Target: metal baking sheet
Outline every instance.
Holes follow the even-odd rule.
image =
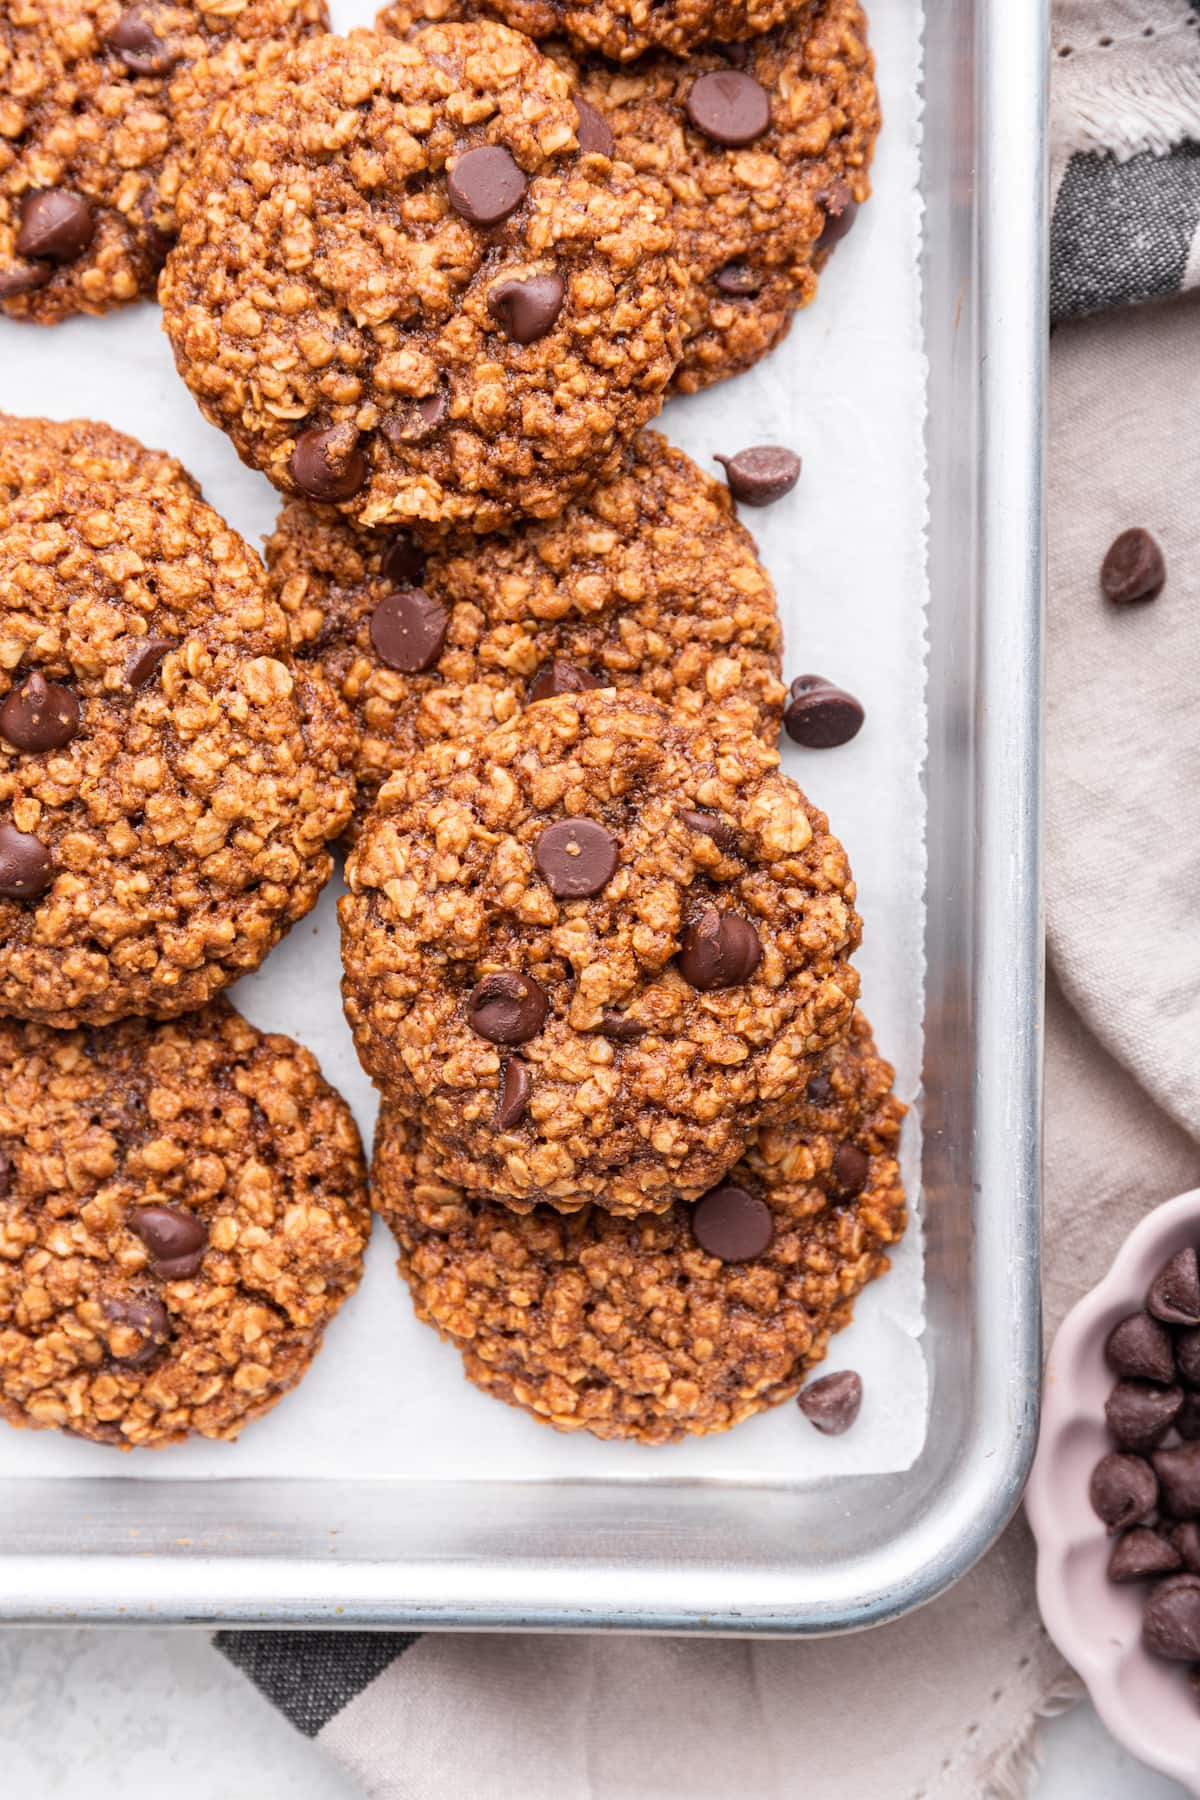
[[[929,1597],[982,1551],[1015,1502],[1033,1441],[1038,1366],[1036,1180],[1039,1013],[1038,772],[1045,19],[930,1],[925,20],[924,136],[918,152],[914,91],[922,19],[916,0],[879,0],[874,34],[888,119],[873,201],[783,351],[741,382],[668,409],[664,429],[698,456],[752,438],[794,441],[809,454],[800,501],[761,518],[763,555],[778,579],[791,653],[863,691],[872,727],[850,751],[797,772],[848,839],[870,929],[862,963],[869,1009],[909,1095],[924,1077],[920,1128],[909,1132],[910,1181],[924,1176],[927,1324],[918,1350],[921,1247],[914,1231],[897,1270],[862,1305],[897,1317],[896,1430],[858,1435],[849,1465],[823,1464],[783,1414],[668,1453],[557,1438],[462,1388],[455,1355],[410,1321],[380,1232],[365,1293],[346,1310],[307,1384],[234,1450],[204,1446],[114,1463],[91,1447],[8,1433],[1,1454],[0,1617],[260,1622],[819,1631],[870,1623]],[[274,496],[239,469],[221,439],[173,441],[182,398],[143,316],[66,327],[40,380],[20,355],[30,333],[8,324],[0,337],[0,404],[78,414],[104,381],[95,346],[130,352],[121,424],[184,455],[216,502],[251,536],[270,525]],[[307,1001],[315,970],[333,968],[329,902],[237,996],[254,1018],[295,1029],[369,1117],[369,1094]],[[924,210],[924,253],[902,227]],[[341,4],[340,24],[366,18],[366,8]],[[919,702],[924,647],[928,738]]]

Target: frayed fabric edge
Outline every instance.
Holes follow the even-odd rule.
[[[1148,72],[1142,69],[1117,82],[1093,88],[1085,82],[1064,78],[1054,83],[1051,135],[1053,157],[1056,162],[1077,152],[1110,154],[1120,163],[1147,151],[1163,156],[1183,140],[1200,140],[1200,64],[1177,63]]]
[[[1074,1707],[1087,1695],[1085,1685],[1069,1670],[1051,1688],[1016,1739],[994,1762],[981,1791],[981,1800],[1026,1800],[1030,1784],[1039,1772],[1042,1758],[1038,1734],[1041,1725]]]

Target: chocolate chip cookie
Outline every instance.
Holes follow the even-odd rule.
[[[183,172],[212,108],[254,71],[268,68],[290,45],[327,28],[325,0],[110,0],[16,0],[0,9],[0,307],[12,316],[50,324],[76,312],[101,313],[152,292],[175,227],[175,201]]]
[[[795,8],[798,0],[599,0],[476,0],[477,10],[487,11],[534,38],[564,37],[580,49],[598,52],[620,63],[654,49],[682,55],[700,43],[727,42],[751,38],[782,22]],[[438,8],[445,0],[425,0],[425,4]]]
[[[364,1065],[388,1098],[415,1115],[448,1180],[525,1209],[545,1200],[566,1211],[592,1199],[618,1213],[659,1210],[703,1192],[735,1162],[758,1125],[794,1118],[817,1059],[847,1030],[858,985],[848,959],[860,939],[853,884],[843,849],[761,739],[706,719],[687,721],[633,688],[549,697],[479,740],[438,742],[387,782],[347,864],[350,893],[341,902],[346,1009]]]
[[[180,464],[102,425],[0,418],[0,959],[0,1013],[61,1026],[138,1014],[171,1015],[194,1008],[260,962],[290,924],[311,908],[332,867],[328,847],[352,814],[351,733],[347,711],[317,671],[292,664],[283,612],[270,600],[259,559],[209,506]]]
[[[290,622],[296,657],[316,663],[349,705],[357,724],[358,817],[364,816],[383,781],[427,743],[486,730],[513,717],[532,699],[573,687],[638,686],[693,718],[712,709],[775,742],[785,695],[779,679],[781,634],[772,585],[726,491],[656,433],[647,431],[624,453],[618,472],[550,521],[528,523],[503,535],[451,542],[423,554],[406,535],[365,534],[331,508],[298,501],[287,504],[267,548],[268,579]]]
[[[384,1107],[372,1162],[372,1202],[394,1231],[418,1316],[459,1347],[472,1382],[558,1429],[654,1443],[720,1431],[795,1394],[833,1332],[848,1324],[856,1294],[889,1267],[886,1251],[904,1232],[905,1203],[896,1156],[904,1109],[891,1093],[892,1071],[878,1056],[867,1025],[857,1018],[850,1039],[825,1055],[798,1120],[763,1132],[734,1170],[697,1203],[635,1220],[617,1219],[594,1205],[566,1219],[545,1206],[518,1218],[499,1202],[460,1190],[401,1110]]]
[[[369,1225],[364,1162],[353,1118],[307,1051],[284,1036],[262,1034],[223,1001],[172,1023],[130,1021],[102,1030],[55,1031],[39,1026],[0,1020],[0,1416],[17,1426],[55,1427],[123,1449],[174,1442],[189,1434],[230,1440],[298,1383],[320,1346],[323,1330],[359,1280]]]
[[[583,487],[614,472],[623,446],[658,409],[679,354],[678,320],[687,282],[673,255],[660,184],[580,147],[568,78],[526,38],[492,21],[432,26],[404,42],[362,32],[305,43],[276,72],[247,87],[215,117],[178,207],[182,230],[159,289],[179,370],[210,419],[229,433],[240,455],[287,492],[335,505],[362,526],[493,529],[517,518],[553,516]]]

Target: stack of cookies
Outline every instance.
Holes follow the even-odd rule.
[[[299,1046],[254,1032],[218,995],[315,902],[337,836],[350,842],[342,923],[346,1010],[359,1054],[383,1098],[371,1183],[420,1315],[461,1348],[472,1381],[560,1428],[653,1442],[722,1429],[796,1392],[905,1226],[892,1076],[857,1009],[860,924],[848,861],[827,820],[780,770],[782,641],[774,590],[733,502],[777,500],[797,480],[790,452],[734,460],[718,485],[648,426],[670,389],[691,390],[748,367],[778,342],[862,200],[879,117],[864,20],[855,0],[404,0],[366,31],[334,37],[316,4],[140,4],[31,0],[0,37],[15,68],[42,22],[58,60],[16,118],[0,168],[0,306],[41,322],[134,299],[155,277],[178,370],[207,416],[286,497],[263,567],[174,462],[98,425],[0,420],[0,1013],[0,1068],[0,1411],[15,1423],[51,1424],[124,1445],[235,1433],[297,1380],[359,1272],[366,1229],[362,1159],[349,1113]],[[862,719],[848,698],[806,676],[793,685],[787,724],[811,743],[842,742]],[[827,1430],[850,1423],[856,1399],[843,1383],[805,1408]],[[114,176],[115,133],[139,152]]]

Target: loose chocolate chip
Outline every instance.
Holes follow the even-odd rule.
[[[153,1360],[170,1336],[169,1316],[163,1303],[155,1297],[137,1297],[123,1298],[109,1297],[101,1301],[101,1310],[111,1323],[124,1326],[138,1334],[144,1341],[138,1349],[124,1356],[113,1355],[113,1360],[127,1367],[141,1367]]]
[[[687,97],[686,110],[691,123],[713,142],[726,147],[740,147],[755,141],[768,129],[770,122],[770,106],[767,91],[752,77],[735,69],[704,73],[694,82]]]
[[[754,446],[728,457],[719,453],[713,459],[725,468],[728,485],[736,500],[751,507],[764,507],[779,500],[795,488],[801,471],[801,457],[783,446]]]
[[[1121,1448],[1141,1452],[1149,1451],[1162,1441],[1183,1404],[1183,1390],[1175,1386],[1165,1388],[1142,1380],[1123,1379],[1115,1385],[1106,1401],[1105,1414],[1110,1431]]]
[[[1158,1500],[1158,1483],[1152,1466],[1143,1457],[1113,1452],[1098,1461],[1090,1479],[1089,1494],[1094,1511],[1114,1534],[1144,1520],[1152,1511]]]
[[[840,1198],[853,1198],[860,1194],[867,1185],[870,1169],[870,1157],[858,1146],[848,1143],[842,1143],[837,1146],[832,1158],[831,1172],[832,1186]]]
[[[407,534],[400,533],[394,538],[381,558],[380,573],[383,578],[395,583],[397,587],[407,589],[419,586],[424,576],[427,558],[422,550]]]
[[[0,897],[15,899],[34,899],[46,891],[52,881],[52,859],[49,849],[34,835],[20,831],[10,823],[0,824]]]
[[[1182,1565],[1182,1557],[1172,1542],[1150,1529],[1138,1527],[1120,1537],[1114,1545],[1108,1564],[1108,1578],[1119,1585],[1177,1571]]]
[[[402,412],[394,412],[386,416],[383,427],[384,433],[392,443],[406,445],[419,444],[430,438],[444,420],[449,410],[449,398],[443,389],[414,402]]]
[[[704,1251],[726,1263],[739,1263],[761,1257],[771,1244],[774,1234],[773,1217],[763,1198],[732,1182],[725,1182],[706,1193],[691,1208],[691,1224],[694,1237]]]
[[[1164,1510],[1177,1520],[1200,1517],[1200,1442],[1187,1442],[1177,1447],[1155,1451],[1150,1459],[1161,1488]]]
[[[1190,1441],[1200,1438],[1200,1393],[1188,1392],[1175,1420],[1175,1428],[1183,1439]]]
[[[291,476],[298,489],[309,498],[331,502],[347,499],[359,491],[367,480],[367,463],[364,454],[357,446],[357,433],[352,427],[334,426],[329,428],[312,427],[301,434],[294,443],[289,465]]]
[[[180,1206],[152,1205],[133,1210],[128,1218],[129,1229],[141,1239],[149,1253],[156,1273],[164,1280],[186,1279],[195,1275],[200,1268],[208,1240],[207,1224],[188,1208]]]
[[[566,291],[562,278],[556,272],[520,279],[503,280],[488,292],[488,310],[510,340],[525,346],[540,339],[552,329],[562,309]]]
[[[441,655],[449,625],[449,615],[443,604],[420,588],[405,588],[385,596],[372,613],[369,630],[372,644],[380,660],[390,668],[409,674],[422,672],[432,667]]]
[[[694,988],[703,992],[743,985],[748,981],[760,962],[762,954],[761,942],[753,925],[739,914],[720,911],[710,904],[684,931],[678,961],[683,978]]]
[[[474,1031],[491,1042],[513,1045],[523,1043],[535,1037],[542,1028],[549,1010],[548,998],[539,984],[531,977],[502,970],[485,976],[473,989],[468,1002],[468,1021]]]
[[[728,855],[736,854],[739,849],[739,838],[733,826],[718,815],[700,810],[682,809],[679,816],[685,825],[691,830],[709,837],[719,850]]]
[[[1200,1659],[1200,1578],[1189,1573],[1169,1577],[1157,1584],[1146,1599],[1142,1627],[1142,1642],[1147,1650],[1165,1660],[1194,1662]]]
[[[30,673],[20,687],[12,689],[0,707],[0,735],[13,747],[23,752],[37,753],[63,747],[78,733],[80,718],[78,699],[69,688],[58,682],[47,682],[39,670]]]
[[[848,234],[857,216],[858,208],[848,184],[841,180],[836,180],[825,189],[817,193],[815,197],[825,214],[825,223],[815,246],[816,251],[829,251]]]
[[[611,1010],[604,1010],[601,1016],[600,1030],[602,1035],[619,1043],[636,1042],[650,1030],[650,1026],[638,1020]]]
[[[508,1130],[517,1124],[524,1115],[532,1088],[532,1079],[527,1065],[519,1057],[510,1057],[505,1061],[497,1105],[493,1120],[493,1127],[498,1130]]]
[[[1165,558],[1155,538],[1143,528],[1132,528],[1121,533],[1113,542],[1103,560],[1100,577],[1102,592],[1109,601],[1120,604],[1152,600],[1160,594],[1165,584],[1166,576]]]
[[[23,203],[16,247],[18,255],[58,263],[75,262],[91,244],[95,227],[91,207],[83,197],[68,190],[53,188],[27,195]]]
[[[150,637],[144,640],[131,652],[126,662],[123,673],[124,684],[130,689],[136,691],[147,685],[153,679],[166,655],[177,646],[174,640]]]
[[[1146,1296],[1146,1307],[1155,1317],[1170,1325],[1200,1325],[1200,1270],[1195,1249],[1189,1246],[1176,1253],[1156,1275]]]
[[[855,1371],[840,1371],[821,1378],[802,1390],[797,1401],[799,1408],[815,1427],[826,1435],[841,1435],[853,1425],[860,1411],[863,1394],[862,1379]]]
[[[35,291],[47,285],[53,278],[53,269],[47,263],[32,263],[23,268],[15,268],[0,272],[0,300],[11,298]]]
[[[832,1103],[834,1096],[834,1091],[830,1077],[822,1072],[809,1079],[806,1089],[806,1101],[811,1105],[825,1107]]]
[[[618,842],[605,827],[588,819],[569,819],[556,822],[541,832],[534,847],[534,861],[539,872],[556,897],[570,899],[594,896],[604,888],[616,870],[619,853]]]
[[[850,694],[827,684],[793,694],[783,716],[784,728],[791,739],[805,748],[820,749],[838,747],[852,740],[861,729],[865,716],[861,703]]]
[[[753,297],[761,291],[762,279],[759,273],[743,262],[731,261],[718,270],[713,278],[718,291],[731,297]]]
[[[1171,1336],[1164,1326],[1143,1310],[1121,1320],[1110,1332],[1105,1345],[1105,1356],[1110,1368],[1119,1376],[1168,1384],[1174,1380],[1175,1370]]]
[[[551,663],[543,666],[531,681],[528,693],[529,704],[560,695],[597,689],[602,685],[601,681],[590,673],[565,659],[555,658]]]
[[[581,155],[596,153],[612,158],[614,151],[614,137],[608,122],[596,108],[577,94],[574,101],[578,121],[576,134]]]
[[[140,6],[136,5],[124,11],[106,34],[105,42],[117,52],[127,69],[136,75],[153,76],[168,73],[180,59],[177,52],[159,38]]]
[[[509,151],[502,146],[486,145],[471,150],[460,156],[447,176],[447,190],[451,206],[472,224],[491,226],[504,220],[519,206],[527,191],[527,179]]]
[[[1188,1520],[1176,1525],[1170,1533],[1170,1540],[1176,1549],[1185,1568],[1194,1573],[1200,1572],[1200,1525],[1196,1521]]]

